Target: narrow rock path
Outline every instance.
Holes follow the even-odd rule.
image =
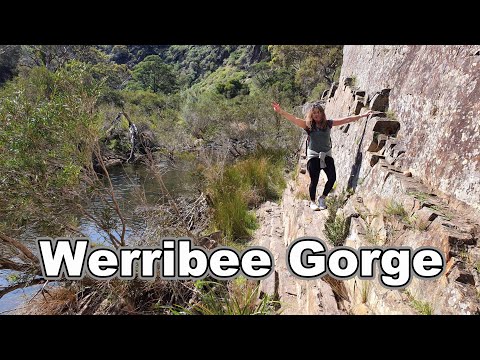
[[[305,199],[308,193],[309,175],[298,173],[296,179],[289,180],[280,203],[268,202],[262,204],[257,213],[258,219],[261,225],[254,237],[254,244],[270,249],[275,259],[275,268],[274,273],[261,282],[261,292],[272,296],[279,301],[281,314],[297,314],[301,315],[314,314],[318,315],[333,314],[345,314],[342,297],[346,299],[345,291],[342,291],[343,286],[333,279],[302,280],[293,276],[286,266],[286,250],[291,241],[303,236],[314,236],[326,241],[323,234],[324,224],[328,214],[326,210],[322,211],[314,211],[309,208],[309,201]],[[301,169],[305,167],[305,159],[300,160]],[[318,190],[322,188],[323,184],[319,184]]]

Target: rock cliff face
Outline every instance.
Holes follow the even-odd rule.
[[[262,281],[262,292],[276,296],[284,305],[285,313],[324,314],[332,313],[373,314],[480,314],[480,248],[478,242],[480,234],[480,96],[479,74],[480,64],[480,46],[345,46],[344,63],[339,83],[323,94],[328,118],[336,118],[365,112],[369,109],[378,110],[383,114],[332,129],[333,152],[337,171],[337,184],[331,198],[348,189],[349,198],[336,215],[347,219],[348,235],[343,244],[357,249],[363,246],[409,247],[415,250],[423,246],[435,247],[445,255],[445,272],[435,280],[413,279],[406,289],[394,290],[382,287],[378,280],[361,280],[355,277],[345,281],[332,281],[324,278],[313,281],[291,278],[284,265],[286,246],[300,236],[314,236],[326,240],[324,226],[328,220],[325,212],[311,212],[307,200],[309,176],[303,171],[290,181],[280,206],[269,204],[259,213],[263,224],[257,235],[257,243],[270,248],[276,257],[275,277]],[[305,170],[305,159],[300,159],[300,168]],[[337,303],[332,302],[332,292]]]
[[[389,117],[396,119],[400,126],[397,139],[405,152],[400,165],[403,170],[408,170],[426,184],[448,195],[450,201],[459,200],[476,209],[477,216],[480,212],[480,46],[345,46],[341,77],[337,92],[329,99],[326,108],[329,117],[348,116],[377,93],[383,90],[388,93],[388,99],[385,104],[378,104],[387,110]],[[351,164],[357,154],[351,149],[355,144],[348,138],[337,137],[336,157],[342,165],[338,179],[350,178],[350,170],[346,164]],[[352,124],[352,130],[360,128],[364,124]],[[344,148],[338,148],[338,140],[343,142]],[[347,90],[359,91],[358,95]],[[358,101],[351,101],[355,95]]]
[[[367,285],[355,278],[345,282],[353,310],[361,303],[374,313],[404,313],[413,306],[419,312],[442,314],[473,314],[479,312],[480,266],[480,253],[478,245],[480,202],[480,46],[346,46],[340,82],[325,94],[326,112],[332,118],[362,113],[369,109],[385,112],[382,116],[365,119],[347,125],[332,133],[339,189],[350,188],[356,193],[347,203],[343,211],[344,216],[352,217],[350,229],[345,245],[355,248],[362,246],[408,246],[414,249],[424,246],[434,246],[444,252],[447,263],[444,275],[435,281],[414,280],[403,293],[382,288],[374,280]],[[401,304],[409,305],[403,310]],[[400,299],[407,293],[407,299]]]

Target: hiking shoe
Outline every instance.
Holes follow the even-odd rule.
[[[310,203],[310,208],[315,211],[319,211],[320,209],[316,203],[312,201]]]
[[[318,200],[318,206],[320,210],[328,209],[327,208],[325,201],[325,198],[323,197],[319,197]]]

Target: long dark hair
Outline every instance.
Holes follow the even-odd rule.
[[[327,121],[324,109],[320,103],[316,102],[311,106],[307,113],[306,118],[306,124],[309,130],[312,131],[315,127],[316,129],[317,125],[313,119],[312,116],[313,111],[316,107],[320,112],[320,119],[321,117],[320,123],[317,128],[324,129],[327,127]]]

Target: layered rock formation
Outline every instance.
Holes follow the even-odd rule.
[[[408,170],[426,184],[447,195],[449,201],[459,200],[476,209],[477,215],[480,214],[480,46],[375,46],[345,46],[341,77],[338,91],[329,99],[326,108],[329,117],[345,116],[354,112],[358,106],[355,99],[364,104],[380,92],[388,93],[388,100],[382,102],[378,101],[378,109],[386,108],[390,117],[396,119],[400,125],[397,140],[406,151],[401,164],[402,169]],[[351,138],[336,138],[336,156],[343,166],[356,156]],[[350,176],[349,169],[340,168],[339,179]],[[356,129],[364,124],[351,124]],[[345,146],[339,149],[339,140]]]

